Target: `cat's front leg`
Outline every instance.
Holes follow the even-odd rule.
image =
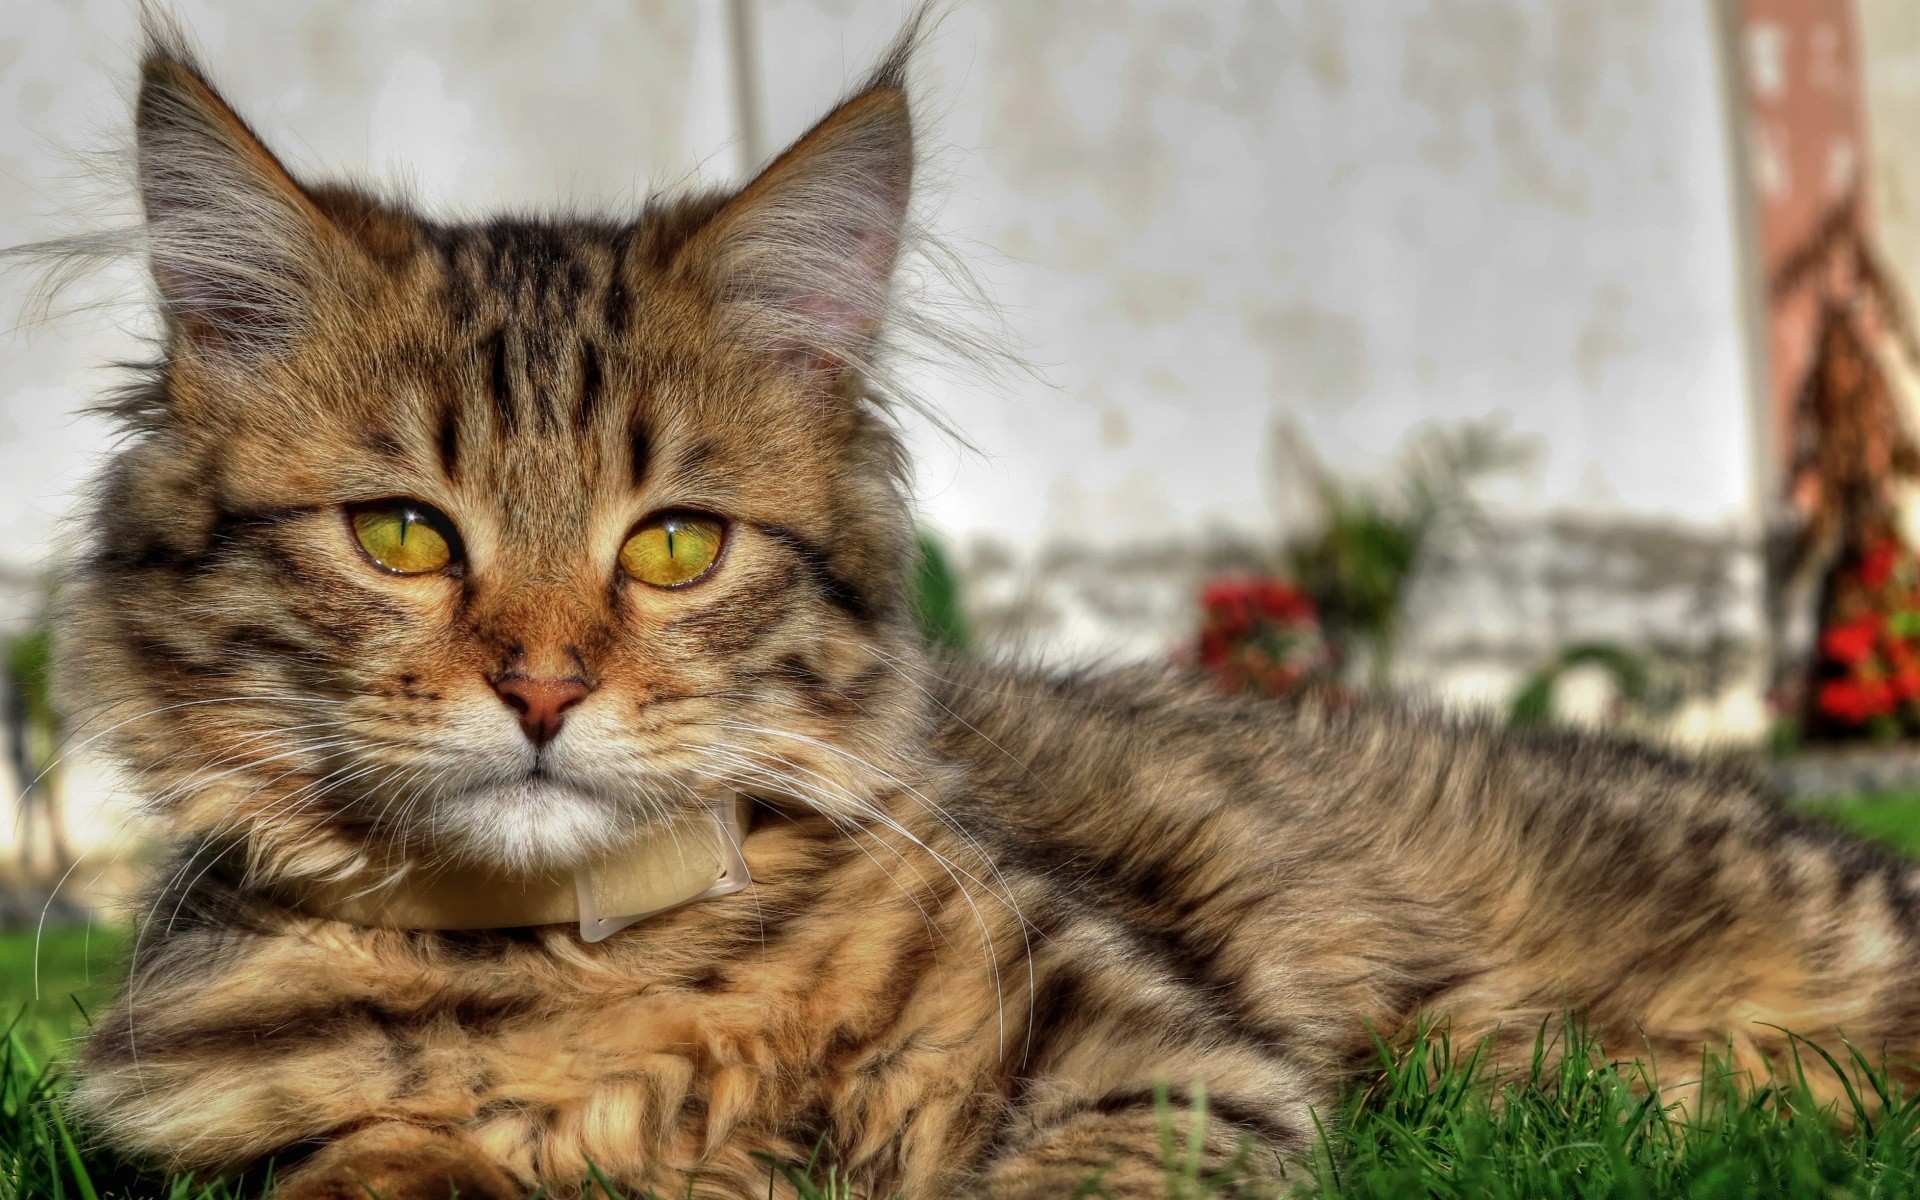
[[[1222,1196],[1261,1197],[1279,1194],[1282,1165],[1306,1149],[1308,1132],[1268,1117],[1269,1103],[1240,1104],[1225,1096],[1207,1100],[1204,1122],[1196,1123],[1192,1106],[1182,1095],[1142,1088],[1071,1106],[1041,1120],[1027,1136],[1003,1148],[982,1171],[967,1195],[982,1200],[1057,1200],[1082,1195],[1110,1197],[1114,1200],[1160,1200],[1172,1193],[1169,1183],[1193,1167],[1201,1177],[1218,1179]]]
[[[527,1193],[468,1139],[455,1134],[402,1123],[385,1123],[361,1129],[327,1145],[295,1170],[274,1193],[274,1200],[447,1200],[521,1200]]]

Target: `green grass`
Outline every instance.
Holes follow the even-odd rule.
[[[117,988],[124,935],[116,926],[48,930],[42,938],[32,932],[0,935],[0,1000],[5,1022],[13,1023],[30,1052],[41,1058],[59,1054],[74,1035],[83,1029],[92,1012],[104,1006]]]
[[[1496,1090],[1485,1079],[1474,1053],[1437,1036],[1399,1054],[1389,1054],[1352,1089],[1338,1112],[1324,1115],[1325,1137],[1289,1174],[1297,1193],[1354,1200],[1418,1197],[1565,1198],[1920,1197],[1920,1099],[1900,1096],[1866,1063],[1844,1064],[1859,1096],[1886,1091],[1877,1104],[1847,1104],[1850,1123],[1814,1103],[1803,1081],[1843,1069],[1810,1048],[1802,1052],[1801,1077],[1772,1081],[1741,1080],[1710,1061],[1699,1064],[1706,1102],[1689,1111],[1650,1098],[1636,1063],[1616,1060],[1572,1027],[1543,1031],[1543,1047],[1567,1047],[1565,1056],[1541,1054],[1528,1078]],[[209,1184],[153,1179],[86,1147],[80,1133],[63,1124],[50,1100],[63,1085],[60,1065],[71,1039],[112,991],[120,935],[99,929],[50,932],[35,951],[33,935],[0,935],[0,1000],[13,1023],[0,1050],[0,1198],[250,1200],[265,1192],[264,1178]],[[1812,807],[1831,819],[1920,855],[1920,793],[1832,801]],[[1231,1180],[1207,1177],[1185,1156],[1189,1130],[1184,1117],[1165,1120],[1163,1151],[1169,1165],[1167,1195],[1187,1200],[1228,1193]],[[848,1188],[827,1164],[792,1170],[803,1200],[845,1200]],[[1093,1179],[1081,1195],[1104,1195]]]
[[[1864,836],[1883,842],[1920,859],[1920,792],[1903,791],[1814,802],[1806,806],[1808,811],[1850,828]]]
[[[1478,1064],[1437,1037],[1385,1062],[1378,1076],[1351,1097],[1333,1136],[1316,1149],[1304,1189],[1321,1196],[1377,1198],[1416,1196],[1520,1198],[1735,1197],[1883,1197],[1920,1195],[1920,1100],[1900,1097],[1867,1062],[1836,1063],[1803,1046],[1799,1075],[1760,1082],[1726,1069],[1710,1055],[1699,1066],[1704,1099],[1695,1110],[1651,1095],[1638,1061],[1614,1061],[1573,1026],[1541,1039],[1572,1048],[1562,1061],[1539,1055],[1526,1079],[1496,1090],[1480,1082]],[[1809,1085],[1842,1070],[1864,1098],[1881,1090],[1890,1104],[1846,1104],[1850,1124],[1815,1103]]]

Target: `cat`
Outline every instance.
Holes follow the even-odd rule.
[[[145,248],[165,325],[159,360],[112,405],[126,432],[85,517],[92,541],[62,591],[61,672],[177,847],[145,901],[125,991],[87,1037],[70,1103],[98,1140],[160,1168],[209,1174],[276,1160],[282,1198],[578,1195],[593,1172],[628,1193],[743,1198],[790,1187],[768,1163],[832,1162],[860,1195],[1056,1197],[1097,1178],[1111,1196],[1161,1194],[1160,1105],[1205,1107],[1207,1169],[1238,1163],[1247,1193],[1278,1180],[1380,1036],[1396,1044],[1432,1020],[1511,1067],[1562,1012],[1683,1081],[1714,1046],[1759,1077],[1789,1054],[1786,1031],[1908,1062],[1920,1031],[1913,865],[1791,815],[1742,779],[1595,739],[1512,732],[1383,703],[1235,698],[1167,668],[1045,672],[930,657],[906,600],[914,546],[907,466],[884,379],[916,154],[906,83],[912,30],[849,97],[742,188],[653,200],[637,215],[441,223],[365,190],[297,180],[215,90],[176,31],[150,18],[135,118]],[[676,820],[736,837],[748,882],[591,938],[564,917],[474,930],[345,916],[357,896],[437,887],[515,912],[517,880],[565,876]]]

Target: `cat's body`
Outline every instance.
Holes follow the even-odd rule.
[[[1524,1060],[1545,1020],[1582,1010],[1612,1046],[1655,1055],[1672,1083],[1693,1078],[1702,1048],[1730,1041],[1739,1063],[1762,1074],[1784,1048],[1780,1030],[1912,1043],[1916,1028],[1911,866],[1794,821],[1725,780],[1569,738],[1514,739],[1374,709],[1322,711],[1220,697],[1146,673],[1052,680],[980,670],[924,679],[939,768],[877,794],[899,831],[876,822],[854,837],[802,809],[761,811],[747,845],[755,891],[646,922],[597,948],[565,926],[507,936],[352,930],[200,884],[161,899],[125,1008],[104,1022],[89,1051],[86,1104],[130,1149],[186,1165],[231,1165],[380,1120],[461,1132],[518,1180],[563,1188],[594,1164],[612,1180],[672,1194],[758,1195],[768,1183],[763,1159],[805,1160],[816,1146],[873,1194],[952,1195],[983,1169],[1041,1176],[1061,1193],[1111,1159],[1115,1182],[1158,1186],[1155,1082],[1204,1083],[1222,1156],[1244,1135],[1278,1152],[1298,1151],[1372,1041],[1443,1014],[1465,1040],[1496,1033],[1508,1063]],[[1060,1140],[1059,1159],[1022,1163],[1020,1148]]]
[[[124,1151],[202,1171],[314,1150],[286,1183],[294,1196],[572,1193],[596,1170],[618,1187],[730,1197],[766,1194],[772,1160],[824,1156],[870,1194],[1060,1196],[1101,1172],[1114,1194],[1151,1196],[1161,1184],[1155,1086],[1183,1107],[1205,1089],[1214,1164],[1251,1138],[1256,1174],[1300,1148],[1371,1044],[1434,1016],[1514,1060],[1557,1013],[1583,1012],[1605,1038],[1690,1073],[1702,1048],[1728,1044],[1748,1068],[1781,1060],[1786,1030],[1910,1058],[1920,1034],[1913,867],[1789,818],[1737,782],[1592,741],[1511,737],[1365,705],[1328,709],[1224,697],[1153,670],[1057,678],[927,660],[901,600],[910,542],[897,442],[869,393],[912,158],[898,59],[739,194],[662,205],[631,222],[435,225],[353,193],[294,183],[162,33],[145,67],[139,129],[155,271],[169,320],[166,362],[124,408],[140,435],[115,463],[97,510],[98,543],[66,591],[68,671],[183,847],[146,909],[128,990],[89,1040],[76,1100],[93,1127]],[[671,911],[590,945],[570,926],[465,933],[361,928],[303,912],[302,890],[380,862],[566,866],[670,807],[750,795],[749,889]]]

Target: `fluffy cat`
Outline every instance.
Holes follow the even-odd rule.
[[[163,1167],[211,1173],[279,1156],[283,1198],[577,1195],[592,1169],[630,1193],[751,1198],[776,1186],[766,1163],[822,1153],[866,1195],[1063,1197],[1097,1174],[1117,1197],[1160,1193],[1155,1086],[1184,1107],[1204,1088],[1213,1166],[1247,1146],[1256,1176],[1298,1152],[1372,1042],[1437,1017],[1511,1061],[1555,1013],[1579,1011],[1604,1038],[1690,1072],[1710,1045],[1759,1073],[1785,1054],[1783,1030],[1908,1058],[1920,1033],[1913,866],[1790,816],[1739,781],[1599,742],[1443,722],[1368,703],[1333,708],[1226,697],[1157,669],[1058,675],[928,660],[904,608],[912,527],[903,453],[878,384],[915,159],[901,45],[863,86],[741,190],[654,201],[637,215],[441,223],[358,189],[297,181],[221,98],[175,36],[155,28],[142,69],[136,132],[147,251],[166,323],[161,360],[116,406],[128,432],[90,511],[95,540],[64,591],[65,676],[178,844],[149,901],[124,994],[87,1041],[73,1103],[100,1139]],[[565,871],[663,818],[740,796],[752,801],[743,846],[752,886],[663,913],[591,944],[570,924],[460,932],[358,926],[315,911],[314,894],[373,873]]]

